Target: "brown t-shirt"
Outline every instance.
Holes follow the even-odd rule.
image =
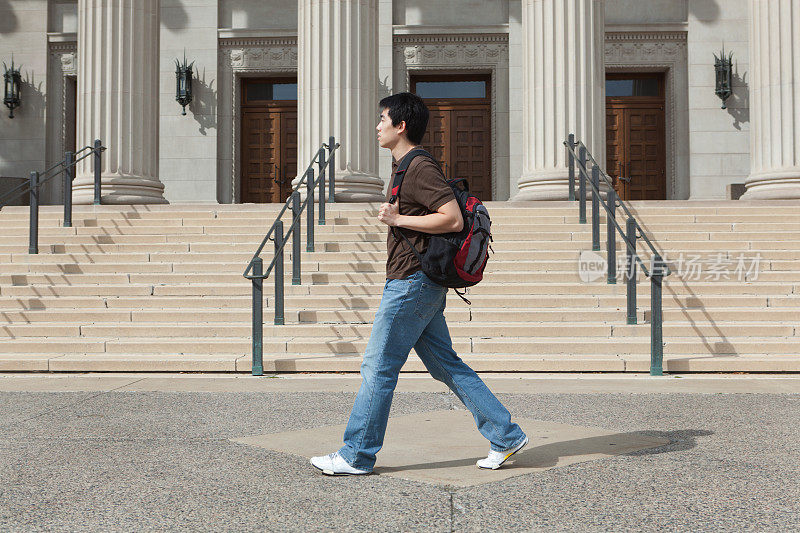
[[[455,197],[442,172],[436,163],[424,156],[416,156],[410,164],[406,172],[398,197],[399,213],[403,215],[420,216],[435,212],[442,206],[455,198]],[[387,239],[387,247],[388,255],[386,273],[387,279],[403,279],[420,270],[420,263],[399,232],[403,232],[421,255],[427,250],[428,236],[410,229],[389,227]],[[390,183],[387,191],[386,202],[391,198],[392,183]],[[397,161],[392,162],[392,179],[398,165]],[[398,234],[395,239],[392,229]]]

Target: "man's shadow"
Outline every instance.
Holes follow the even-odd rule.
[[[535,437],[525,450],[513,456],[508,465],[503,466],[504,470],[519,468],[540,469],[550,468],[558,465],[559,458],[601,455],[627,455],[631,456],[650,455],[687,450],[696,446],[696,437],[713,435],[711,430],[676,430],[667,432],[655,431],[631,432],[549,443],[537,444]],[[396,467],[376,467],[374,473],[383,473],[474,466],[479,457],[437,462],[412,464]],[[615,450],[630,447],[631,441],[640,448],[650,442],[652,446],[642,449],[619,453]],[[660,445],[661,440],[669,441]]]

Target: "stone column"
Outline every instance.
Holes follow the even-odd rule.
[[[523,138],[515,141],[523,143],[523,172],[518,182],[519,191],[513,200],[566,200],[568,196],[568,171],[566,150],[562,143],[571,132],[587,146],[600,165],[605,166],[605,73],[603,48],[604,44],[604,0],[522,0],[523,46]]]
[[[800,34],[800,6],[796,1],[782,0],[750,0],[750,63],[751,71],[750,94],[750,151],[751,173],[745,183],[747,192],[740,198],[746,200],[769,199],[800,199],[800,51],[796,40]]]
[[[335,195],[336,201],[353,202],[383,201],[384,182],[378,175],[378,148],[375,128],[378,122],[378,21],[377,0],[300,0],[298,26],[298,155],[298,173],[303,172],[320,144],[333,135],[341,146],[336,155],[336,174]]]
[[[78,86],[77,143],[79,148],[92,144],[94,139],[100,139],[108,149],[104,152],[101,179],[103,204],[124,204],[167,203],[163,196],[164,185],[158,179],[159,149],[159,0],[78,0]],[[73,201],[77,204],[92,203],[94,183],[91,157],[78,164],[76,178],[73,184]]]

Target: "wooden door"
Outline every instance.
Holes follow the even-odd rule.
[[[242,158],[242,203],[252,203],[281,202],[281,189],[279,175],[280,149],[280,113],[274,112],[245,111],[243,115]]]
[[[284,202],[292,192],[291,181],[297,174],[297,165],[298,143],[297,139],[298,127],[298,116],[296,108],[284,110],[280,112],[281,118],[280,130],[281,134],[280,147],[279,179],[281,184],[281,197],[280,202]]]
[[[451,141],[453,152],[451,159],[453,171],[452,177],[467,179],[471,192],[481,199],[492,200],[491,173],[490,114],[488,108],[463,106],[452,111],[452,125],[453,137]]]
[[[244,81],[243,86],[241,150],[241,202],[246,203],[255,203],[284,202],[291,192],[291,180],[295,176],[297,167],[297,103],[287,99],[283,88],[279,91],[275,90],[276,85],[297,85],[291,80],[270,80],[254,79]],[[272,97],[274,93],[280,93],[278,100]]]
[[[438,159],[447,179],[466,178],[471,191],[483,200],[492,200],[491,171],[491,117],[489,91],[490,84],[488,76],[420,76],[412,79],[412,90],[423,98],[430,111],[428,128],[421,144]]]
[[[447,177],[447,168],[450,157],[450,111],[437,107],[429,108],[430,113],[428,127],[425,135],[422,141],[422,146],[438,160]]]
[[[637,75],[616,74],[607,76],[607,139],[607,166],[609,174],[613,176],[616,191],[624,200],[666,200],[666,141],[663,87],[663,75]],[[608,82],[623,82],[612,85]]]

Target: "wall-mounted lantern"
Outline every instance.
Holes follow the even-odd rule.
[[[726,101],[732,94],[731,86],[732,68],[732,51],[726,58],[724,48],[719,57],[715,53],[716,88],[715,93],[722,101],[722,109],[726,109]]]
[[[4,97],[3,102],[10,110],[9,118],[14,118],[13,112],[15,108],[19,107],[21,103],[20,96],[21,76],[19,68],[15,68],[13,57],[10,70],[4,62]]]
[[[176,58],[176,100],[182,107],[182,115],[186,115],[185,107],[193,101],[192,87],[193,69],[194,62],[187,65],[185,53],[182,65]]]

